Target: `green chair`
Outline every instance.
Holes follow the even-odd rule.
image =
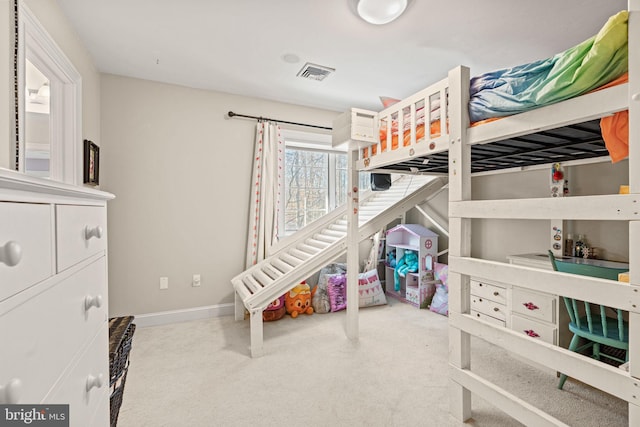
[[[567,297],[563,297],[570,319],[569,329],[573,334],[569,347],[571,351],[580,352],[587,348],[592,347],[592,358],[599,360],[603,357],[622,363],[628,361],[628,350],[629,334],[628,323],[623,320],[623,309],[609,309],[615,311],[616,318],[606,316],[607,307]],[[557,261],[550,250],[549,256],[554,270],[562,272],[613,280],[617,280],[619,272],[627,271],[584,264],[579,264]],[[601,344],[625,351],[625,359],[623,360],[617,357],[599,352]],[[567,377],[565,374],[561,374],[558,388],[562,389]],[[581,337],[587,342],[578,348]],[[579,312],[580,306],[584,306],[584,314]]]

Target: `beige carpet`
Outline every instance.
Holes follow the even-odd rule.
[[[460,426],[448,413],[447,318],[391,300],[389,305],[360,310],[360,341],[355,344],[347,340],[344,330],[345,319],[344,312],[289,318],[265,324],[265,356],[256,360],[249,357],[249,321],[235,322],[232,317],[226,317],[137,329],[132,348],[131,363],[118,423],[119,427],[164,426],[388,426]],[[473,340],[472,370],[482,373],[513,393],[572,426],[627,426],[627,403],[569,379],[564,391],[556,390],[557,379],[508,356],[499,349],[479,340]],[[473,401],[473,419],[464,425],[494,427],[522,425],[475,395]]]

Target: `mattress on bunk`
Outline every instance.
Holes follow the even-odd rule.
[[[622,76],[628,69],[627,31],[628,27],[628,11],[622,11],[610,18],[597,35],[573,47],[550,58],[487,73],[471,79],[469,111],[471,122],[516,114],[584,94]]]

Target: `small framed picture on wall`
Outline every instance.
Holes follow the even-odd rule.
[[[84,183],[92,185],[99,185],[99,148],[96,144],[89,140],[84,139]]]

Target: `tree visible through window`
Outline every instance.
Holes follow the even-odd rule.
[[[284,198],[284,208],[281,212],[284,235],[291,234],[325,215],[346,202],[347,186],[347,154],[339,151],[308,149],[287,147],[285,151]],[[360,173],[360,186],[361,190],[369,189],[369,173]]]

